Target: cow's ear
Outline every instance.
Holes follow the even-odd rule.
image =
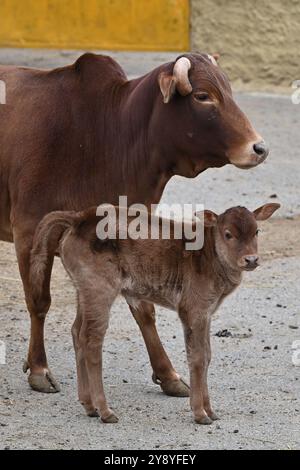
[[[197,212],[194,215],[202,221],[203,219],[204,226],[207,227],[211,227],[217,225],[218,215],[213,212],[213,211],[208,210],[205,210]]]
[[[253,211],[254,217],[255,215],[256,220],[261,221],[265,220],[271,217],[271,216],[276,210],[280,208],[280,204],[276,203],[269,203],[260,207]]]
[[[176,78],[172,75],[170,75],[164,72],[161,72],[158,78],[159,84],[159,85],[163,98],[164,103],[168,103],[174,94],[176,90]]]

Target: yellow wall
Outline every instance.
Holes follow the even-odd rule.
[[[147,50],[185,50],[189,48],[189,0],[0,0],[0,46],[66,48],[83,48]]]

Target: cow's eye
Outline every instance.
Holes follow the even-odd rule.
[[[233,236],[229,230],[226,230],[225,233],[225,237],[228,241],[229,240],[233,238]]]
[[[194,99],[198,102],[205,102],[210,100],[208,93],[204,92],[198,92],[200,93],[195,93],[194,95]]]
[[[257,237],[260,231],[260,229],[257,229],[256,231],[256,235]]]

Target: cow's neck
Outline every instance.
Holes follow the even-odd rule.
[[[154,112],[158,110],[160,105],[167,106],[162,104],[163,98],[159,89],[158,80],[159,74],[162,70],[161,66],[150,73],[136,80],[132,80],[126,84],[128,94],[125,113],[128,113],[126,121],[134,116],[136,127],[135,135],[138,135],[140,130],[147,131],[143,138],[147,141],[149,152],[147,162],[151,162],[151,173],[155,166],[155,171],[163,175],[168,179],[174,175],[178,175],[193,178],[206,169],[211,166],[211,162],[200,159],[196,162],[192,160],[189,155],[172,147],[172,142],[161,141],[163,133],[159,131],[160,137],[157,136],[157,130],[153,130]],[[143,160],[143,156],[139,157]]]
[[[119,172],[119,178],[123,183],[123,187],[131,202],[141,202],[147,205],[159,203],[165,186],[171,177],[177,173],[173,162],[174,152],[169,145],[163,147],[153,129],[152,124],[154,108],[158,99],[162,99],[158,85],[158,79],[159,69],[156,70],[138,79],[129,81],[119,88],[121,108],[115,110],[118,120],[114,129],[118,137],[114,145],[118,147],[116,154],[121,163],[113,168],[113,172]]]
[[[137,202],[148,205],[158,203],[161,198],[165,186],[171,177],[176,174],[188,177],[194,177],[209,166],[204,163],[194,164],[187,155],[177,155],[176,150],[171,147],[171,143],[160,142],[153,128],[153,117],[155,107],[162,98],[158,84],[158,76],[160,69],[158,68],[143,77],[112,87],[109,101],[114,122],[109,126],[105,123],[98,127],[105,128],[104,142],[109,142],[100,160],[101,167],[98,171],[103,173],[103,168],[107,170],[105,179],[110,183],[106,186],[105,195],[114,203],[118,203],[115,196],[122,195],[127,195],[129,204]],[[101,115],[105,116],[105,112]]]

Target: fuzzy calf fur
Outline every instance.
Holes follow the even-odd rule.
[[[241,283],[243,270],[253,270],[258,266],[257,243],[257,221],[268,219],[280,204],[267,204],[252,212],[242,207],[231,208],[219,216],[211,211],[204,211],[204,244],[202,250],[186,252],[184,239],[174,239],[174,225],[169,239],[127,239],[99,240],[95,230],[100,217],[96,215],[96,208],[91,208],[83,212],[53,212],[44,217],[37,229],[31,254],[31,270],[30,274],[32,302],[43,303],[43,285],[47,278],[55,254],[59,254],[65,268],[75,285],[78,296],[78,311],[72,330],[77,366],[79,398],[89,416],[100,416],[103,422],[115,422],[119,419],[107,405],[102,382],[102,347],[109,320],[109,311],[118,294],[124,296],[138,323],[143,325],[143,331],[147,338],[149,356],[154,369],[155,380],[160,382],[166,392],[174,386],[179,387],[178,395],[186,395],[186,385],[169,373],[170,367],[161,351],[151,347],[151,341],[157,333],[147,321],[150,316],[143,313],[152,308],[152,302],[177,311],[183,325],[190,376],[190,401],[195,421],[202,424],[211,424],[217,417],[211,406],[207,383],[207,374],[211,356],[210,339],[210,327],[211,317],[224,299]],[[45,312],[49,307],[49,297],[45,301]],[[124,209],[117,208],[117,213]]]

